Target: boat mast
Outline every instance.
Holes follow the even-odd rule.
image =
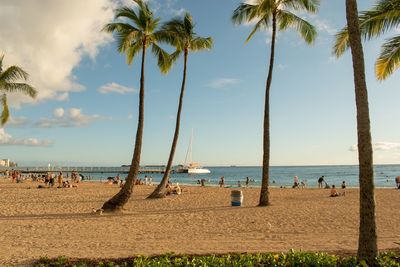
[[[188,161],[187,161],[189,156],[189,163],[193,162],[192,161],[192,150],[193,128],[192,129],[191,135],[188,148],[185,159],[184,166],[187,166]]]

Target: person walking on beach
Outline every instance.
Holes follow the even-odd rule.
[[[324,176],[321,176],[318,180],[318,186],[319,188],[323,188],[323,183],[327,184],[326,183],[324,179]]]
[[[299,188],[299,180],[298,176],[294,176],[294,181],[293,188]]]
[[[347,182],[343,181],[342,182],[341,189],[342,187],[343,191],[342,195],[345,196],[346,183]]]
[[[249,185],[250,180],[249,177],[246,177],[246,184],[245,182],[247,188]]]

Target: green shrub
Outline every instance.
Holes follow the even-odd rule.
[[[248,267],[252,266],[297,267],[359,267],[366,267],[365,262],[358,263],[356,257],[341,257],[325,253],[294,251],[292,250],[286,253],[239,254],[215,255],[198,256],[166,254],[152,257],[140,256],[136,256],[131,258],[107,260],[105,259],[100,260],[86,259],[79,260],[62,257],[51,259],[44,257],[39,260],[33,265],[43,267],[52,266],[75,267],[90,267],[94,266],[103,267],[120,267],[137,266],[162,267],[166,266],[213,267],[219,266]],[[377,259],[379,266],[390,267],[400,267],[400,254],[393,252],[381,253]]]

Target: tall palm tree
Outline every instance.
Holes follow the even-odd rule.
[[[259,206],[265,206],[269,205],[269,173],[270,151],[270,122],[269,113],[270,91],[271,87],[274,63],[276,35],[278,30],[283,31],[289,28],[293,28],[298,31],[307,44],[313,43],[317,34],[314,26],[305,20],[291,12],[292,10],[302,12],[316,13],[319,4],[319,0],[254,0],[253,3],[241,3],[236,9],[233,14],[232,19],[235,24],[248,23],[257,22],[246,41],[247,42],[251,39],[256,32],[264,28],[268,28],[272,31],[271,48],[269,62],[269,68],[266,83],[265,103],[264,112],[264,117],[263,156],[262,182]]]
[[[393,29],[397,29],[400,24],[400,0],[380,0],[371,10],[367,11],[361,12],[358,18],[360,27],[361,35],[364,40],[369,40],[384,34]],[[376,78],[381,81],[390,76],[396,69],[400,67],[400,34],[386,40],[382,46],[381,53],[376,61],[375,68]],[[345,52],[349,47],[349,35],[348,28],[346,27],[338,33],[334,47],[335,54],[339,56]]]
[[[172,166],[179,135],[181,111],[182,111],[183,99],[185,91],[187,67],[188,56],[189,52],[195,52],[207,49],[211,49],[213,41],[211,37],[206,38],[198,37],[194,31],[194,25],[192,17],[189,13],[186,13],[183,19],[174,19],[166,23],[162,28],[165,37],[163,40],[176,48],[176,51],[171,56],[171,61],[174,62],[183,52],[184,62],[183,77],[182,82],[177,114],[176,121],[175,131],[167,165],[162,179],[160,183],[154,191],[150,194],[148,198],[161,198],[166,196],[166,186],[168,182]]]
[[[366,261],[371,266],[375,266],[375,259],[377,255],[377,240],[375,216],[374,181],[373,180],[373,153],[371,141],[369,110],[367,87],[365,79],[365,71],[363,50],[361,40],[361,35],[358,17],[357,4],[356,0],[346,0],[346,12],[349,42],[352,56],[355,88],[357,115],[358,148],[359,166],[360,200],[360,218],[359,233],[358,258]],[[339,38],[341,33],[336,36]]]
[[[109,200],[103,204],[102,208],[106,211],[110,212],[117,211],[121,211],[123,207],[128,201],[132,194],[135,182],[139,171],[143,132],[144,122],[144,100],[145,78],[145,61],[147,49],[151,46],[153,52],[158,58],[158,64],[162,72],[167,72],[170,66],[168,59],[168,54],[158,46],[158,42],[163,34],[156,30],[159,23],[160,19],[155,17],[147,4],[141,0],[133,0],[138,6],[137,12],[133,9],[125,6],[116,10],[115,20],[123,17],[124,21],[114,22],[107,24],[104,28],[105,31],[116,34],[118,46],[118,52],[126,54],[127,62],[130,65],[139,52],[142,52],[141,65],[140,90],[139,95],[139,108],[138,123],[136,135],[135,146],[130,169],[124,185],[120,191]]]
[[[21,68],[17,66],[11,66],[3,71],[3,63],[4,55],[0,55],[0,92],[2,92],[0,99],[0,103],[2,107],[2,112],[0,116],[0,123],[3,127],[7,122],[9,118],[9,110],[7,100],[7,94],[10,93],[20,92],[33,98],[36,98],[37,92],[31,85],[24,83],[16,82],[19,80],[28,80],[29,74]]]

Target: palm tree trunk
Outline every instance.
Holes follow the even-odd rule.
[[[371,140],[369,110],[367,88],[365,78],[365,73],[364,58],[358,19],[357,3],[356,0],[346,0],[346,13],[353,64],[357,115],[358,148],[359,164],[360,200],[360,218],[359,233],[358,256],[359,260],[365,260],[369,266],[376,266],[375,259],[377,255],[377,240],[375,216],[374,182],[373,179],[373,154]]]
[[[180,120],[182,107],[184,94],[185,90],[186,78],[187,65],[188,51],[189,50],[185,49],[184,56],[184,65],[183,78],[182,82],[177,114],[175,131],[173,140],[171,148],[167,165],[162,179],[160,183],[154,191],[147,197],[148,199],[161,198],[165,197],[167,192],[166,190],[166,186],[168,182],[173,162],[175,152],[178,140],[179,134],[180,124]]]
[[[102,209],[108,212],[122,211],[123,206],[127,203],[132,194],[133,190],[139,171],[140,165],[140,161],[142,142],[144,123],[144,90],[145,80],[144,71],[145,67],[146,45],[146,39],[143,42],[142,56],[140,85],[139,102],[139,108],[138,123],[136,135],[135,146],[131,164],[129,172],[124,185],[120,191],[108,201],[104,203]]]
[[[258,206],[269,206],[269,173],[270,151],[270,91],[272,80],[274,61],[275,48],[276,32],[276,13],[273,13],[272,20],[272,34],[271,47],[269,69],[266,84],[265,102],[264,113],[264,126],[263,149],[263,157],[262,180],[260,198]]]

